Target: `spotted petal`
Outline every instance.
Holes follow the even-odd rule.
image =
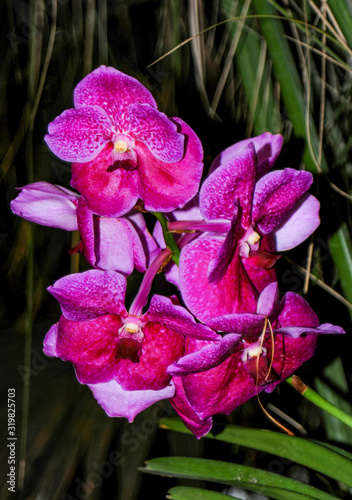
[[[238,349],[241,338],[241,334],[228,334],[223,337],[220,342],[212,342],[203,348],[185,356],[184,356],[174,363],[168,368],[168,372],[174,376],[180,376],[192,373],[196,373],[208,370],[220,364],[229,356]]]
[[[126,281],[125,277],[115,272],[105,272],[97,270],[92,270],[81,273],[68,275],[56,281],[54,285],[47,289],[59,302],[63,313],[66,318],[75,321],[87,321],[108,314],[123,314],[125,310],[124,304],[126,288]]]
[[[267,174],[258,181],[255,187],[253,202],[252,221],[262,234],[267,234],[278,228],[282,222],[286,219],[309,188],[313,180],[312,173],[287,168],[282,171],[275,171]]]
[[[200,191],[200,208],[205,220],[222,219],[232,220],[234,213],[234,200],[238,198],[243,212],[242,217],[242,223],[245,228],[249,227],[250,222],[252,198],[257,170],[257,162],[253,143],[249,143],[241,152],[233,156],[225,163],[215,170],[204,182]]]
[[[193,130],[185,123],[181,120],[177,118],[172,119],[177,125],[178,131],[185,136],[186,145],[185,154],[181,161],[170,163],[163,162],[154,157],[146,146],[142,143],[138,143],[138,172],[140,181],[139,196],[144,202],[146,210],[168,212],[182,207],[195,196],[198,190],[203,170],[203,149],[200,140]]]
[[[256,311],[257,293],[242,264],[237,252],[220,281],[216,283],[209,283],[208,276],[209,264],[216,258],[223,243],[223,238],[213,238],[204,236],[186,245],[181,251],[180,264],[180,288],[184,302],[191,311],[199,320],[203,321],[226,314]]]
[[[87,162],[95,159],[112,137],[112,124],[109,117],[103,109],[97,106],[92,106],[77,110],[73,109],[66,110],[52,122],[49,125],[48,130],[49,134],[44,138],[48,146],[53,152],[57,156],[63,160],[71,162]]]
[[[156,158],[167,163],[173,163],[181,161],[184,155],[184,147],[185,137],[180,133],[178,133],[176,124],[168,118],[165,114],[160,112],[152,106],[145,104],[141,104],[137,103],[132,105],[128,108],[128,119],[129,117],[128,131],[129,135],[139,141],[142,141]]]
[[[115,68],[102,65],[98,68],[86,76],[76,87],[74,93],[74,104],[77,109],[89,106],[99,106],[105,110],[110,117],[118,124],[122,113],[124,109],[131,104],[136,103],[146,103],[156,107],[156,103],[151,93],[136,79],[119,71]]]
[[[72,163],[72,176],[71,185],[77,189],[84,197],[90,210],[93,212],[102,216],[118,217],[127,213],[134,207],[138,200],[139,196],[139,179],[138,170],[127,170],[123,168],[114,167],[111,155],[113,148],[113,144],[108,144],[99,155],[99,157],[87,163]]]

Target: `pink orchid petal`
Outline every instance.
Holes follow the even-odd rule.
[[[276,329],[274,333],[281,333],[293,338],[297,338],[304,334],[344,334],[345,332],[341,327],[327,323],[325,323],[315,328],[309,327],[288,327],[288,326]]]
[[[274,356],[273,369],[278,376],[282,379],[269,385],[265,390],[267,392],[272,392],[280,382],[296,372],[301,365],[313,356],[316,348],[317,340],[317,335],[308,335],[304,337],[295,338],[291,338],[285,335],[276,334],[275,337]]]
[[[134,260],[136,269],[144,273],[146,269],[157,256],[160,253],[161,249],[156,241],[149,231],[144,216],[139,212],[135,211],[128,214],[126,217],[131,223],[135,232],[138,236],[138,240],[132,237],[132,241],[134,254]]]
[[[210,284],[208,278],[208,270],[211,261],[216,258],[223,241],[221,238],[212,238],[204,236],[192,241],[182,249],[180,259],[180,287],[183,299],[186,305],[199,320],[203,321],[226,314],[241,312],[256,312],[257,295],[254,286],[249,279],[237,253],[228,268],[223,278],[217,284]]]
[[[97,384],[89,384],[88,386],[93,392],[94,396],[107,414],[109,417],[123,417],[127,418],[129,422],[133,422],[134,418],[142,411],[160,400],[172,398],[175,393],[175,387],[172,382],[164,388],[156,391],[152,390],[139,390],[132,391],[124,390],[116,380],[112,380],[108,382]]]
[[[252,215],[253,225],[255,225],[261,233],[266,234],[270,233],[280,226],[281,223],[289,216],[296,205],[309,188],[313,180],[311,172],[299,171],[287,168],[282,171],[276,171],[269,173],[260,179],[255,186]]]
[[[246,148],[239,153],[231,157],[227,162],[223,164],[217,169],[204,181],[200,191],[200,208],[203,215],[206,220],[222,219],[232,220],[234,213],[234,200],[238,198],[243,212],[242,217],[242,225],[246,228],[250,226],[251,208],[252,198],[257,170],[257,164],[255,152],[253,144],[249,143]]]
[[[279,291],[277,282],[273,282],[268,285],[263,291],[258,298],[257,313],[258,314],[265,316],[269,318],[274,318],[276,315],[279,303]]]
[[[184,337],[172,330],[156,322],[148,322],[143,328],[144,337],[142,345],[142,353],[137,364],[123,359],[119,360],[118,369],[115,375],[115,378],[125,390],[160,390],[170,383],[171,377],[167,372],[168,366],[181,357],[184,351]]]
[[[136,268],[139,272],[145,272],[147,268],[147,257],[146,252],[148,252],[148,248],[147,239],[149,234],[147,228],[143,234],[142,230],[137,231],[136,227],[126,218],[120,218],[119,221],[124,227],[125,233],[125,242],[126,248],[125,253],[127,254],[129,248],[132,255],[132,263]],[[115,242],[115,249],[116,247],[116,240]],[[150,241],[149,244],[153,244]],[[153,238],[149,235],[151,239]],[[142,236],[143,242],[141,239]],[[143,217],[141,213],[142,219]]]
[[[86,203],[83,197],[80,197],[78,202],[77,209],[77,217],[78,227],[82,241],[84,250],[84,254],[89,264],[90,264],[94,267],[96,262],[95,245],[94,215],[92,211],[88,208]]]
[[[227,148],[216,157],[210,168],[210,173],[212,172],[221,165],[229,160],[234,155],[240,152],[251,142],[253,143],[256,151],[258,164],[258,174],[261,176],[267,173],[271,168],[275,162],[281,150],[283,142],[283,137],[279,134],[273,135],[267,131],[259,136],[241,141]]]
[[[20,188],[19,196],[9,203],[14,214],[41,225],[63,229],[69,231],[73,231],[78,229],[76,215],[76,206],[78,199],[78,195],[72,191],[56,185],[52,185],[46,182],[36,182]]]
[[[245,338],[254,337],[256,340],[262,332],[265,324],[265,317],[259,314],[242,313],[238,314],[228,314],[208,320],[207,323],[210,327],[218,331],[229,333],[234,333],[243,335]]]
[[[74,364],[77,378],[79,382],[83,384],[90,383],[99,383],[106,382],[114,378],[118,372],[119,366],[122,360],[116,358],[118,341],[118,333],[123,324],[119,315],[108,315],[100,316],[88,321],[72,321],[67,319],[62,314],[58,326],[58,333],[56,345],[56,352],[59,357]]]
[[[89,106],[99,106],[104,109],[112,119],[118,123],[125,108],[134,103],[146,103],[156,107],[156,103],[151,93],[136,79],[119,71],[115,68],[102,65],[98,68],[86,76],[76,87],[74,93],[74,104],[77,109]]]
[[[185,392],[190,404],[201,419],[206,419],[216,414],[221,413],[229,414],[236,408],[257,394],[261,392],[262,387],[257,387],[254,379],[245,369],[241,360],[242,353],[239,351],[226,358],[221,364],[207,371],[183,376],[182,379]],[[191,341],[192,343],[188,352],[195,352],[207,344],[205,342],[195,341]]]
[[[233,353],[238,350],[241,338],[241,334],[229,334],[222,338],[220,342],[213,342],[202,349],[182,357],[176,362],[169,366],[168,371],[172,376],[179,376],[186,375],[190,373],[196,373],[208,370],[220,364],[229,356]]]
[[[44,138],[48,146],[53,152],[57,156],[63,160],[71,162],[87,162],[95,159],[112,137],[112,124],[109,117],[102,108],[96,106],[79,109],[70,109],[66,110],[52,122],[49,125],[48,130],[49,134]]]
[[[224,277],[231,262],[234,258],[238,258],[235,254],[238,243],[243,233],[243,230],[241,225],[242,211],[236,198],[234,205],[234,215],[229,229],[228,230],[223,244],[219,250],[217,257],[211,263],[209,269],[209,276],[208,274],[209,283],[217,283]]]
[[[66,276],[56,281],[54,285],[48,288],[48,291],[59,301],[62,311],[66,318],[75,321],[87,321],[108,314],[123,314],[125,310],[124,304],[126,288],[126,281],[125,277],[115,272],[106,272],[95,270],[91,270],[85,272]]]
[[[144,316],[144,320],[150,322],[157,322],[169,329],[191,338],[196,338],[206,340],[219,340],[222,338],[208,327],[202,324],[195,322],[194,318],[185,308],[173,304],[169,298],[157,295],[153,295],[148,311]]]
[[[134,249],[136,245],[133,244],[138,238],[132,226],[127,220],[101,217],[96,217],[95,222],[96,232],[99,236],[98,245],[96,252],[97,258],[95,266],[103,270],[114,270],[126,276],[131,274],[134,269]],[[145,270],[145,267],[139,270]]]
[[[142,143],[138,143],[138,157],[139,159],[138,170],[140,178],[140,198],[144,200],[146,210],[168,212],[182,207],[190,200],[194,197],[198,190],[203,170],[203,150],[199,139],[193,130],[181,120],[177,118],[172,119],[178,126],[178,131],[185,136],[186,144],[185,154],[181,161],[170,164],[157,159],[152,155],[146,146]]]
[[[257,267],[252,267],[251,262],[247,263],[247,259],[242,257],[242,263],[244,267],[249,278],[254,285],[256,289],[259,294],[271,283],[277,281],[277,276],[275,266],[268,269]],[[269,252],[271,253],[275,251],[274,248],[273,240],[271,235],[265,235],[261,238],[260,245],[260,251]]]
[[[170,401],[172,405],[179,415],[185,424],[198,439],[204,436],[211,430],[212,426],[212,420],[211,416],[206,419],[201,419],[190,403],[185,392],[183,385],[183,377],[174,377],[173,381],[176,387],[176,395]]]
[[[319,213],[320,205],[319,201],[313,196],[307,193],[289,216],[274,232],[273,235],[275,243],[275,249],[280,252],[291,249],[298,245],[310,236],[316,229],[320,223]]]
[[[57,351],[57,345],[58,327],[58,323],[53,325],[47,333],[43,342],[44,346],[43,350],[46,355],[52,357],[59,357],[59,355]]]
[[[108,144],[95,160],[87,163],[72,163],[72,176],[71,185],[77,189],[84,197],[90,210],[101,216],[118,217],[127,213],[134,207],[138,200],[139,196],[139,178],[137,170],[127,170],[123,168],[113,168],[112,163],[111,152],[113,148],[112,144]]]
[[[148,104],[143,104],[137,103],[128,107],[129,121],[128,134],[135,139],[144,143],[155,158],[166,163],[173,163],[181,161],[184,155],[184,151],[185,139],[182,133],[178,133],[177,125],[164,114]]]
[[[277,318],[278,323],[276,328],[285,327],[311,327],[315,328],[319,326],[320,323],[318,317],[303,297],[293,292],[286,292],[280,303],[280,307],[281,311]]]

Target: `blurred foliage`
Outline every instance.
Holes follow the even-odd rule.
[[[137,469],[148,458],[171,455],[216,458],[268,470],[268,454],[218,442],[199,442],[192,436],[165,437],[165,431],[157,431],[156,420],[173,413],[167,402],[143,412],[132,425],[121,419],[109,419],[96,403],[88,388],[78,385],[71,365],[42,355],[42,341],[47,330],[59,317],[59,306],[44,290],[64,274],[88,268],[84,260],[69,256],[67,250],[75,245],[77,237],[52,228],[36,227],[12,215],[8,204],[16,195],[14,187],[41,180],[70,187],[70,167],[52,155],[42,140],[49,122],[72,104],[73,88],[89,71],[105,63],[137,78],[154,93],[160,109],[171,116],[179,116],[194,128],[204,144],[206,169],[221,150],[241,139],[267,131],[284,134],[285,146],[276,166],[305,167],[316,174],[312,192],[320,199],[322,224],[310,241],[279,262],[281,289],[305,293],[322,321],[343,325],[348,335],[320,339],[316,356],[299,371],[303,380],[312,385],[315,378],[319,379],[346,403],[351,397],[350,318],[352,289],[351,258],[352,141],[351,136],[352,13],[350,0],[251,0],[126,0],[8,0],[0,5],[2,23],[0,51],[2,64],[0,102],[1,116],[0,165],[2,215],[0,233],[2,281],[1,294],[2,388],[4,395],[9,387],[16,388],[17,471],[19,475],[16,494],[9,493],[3,480],[1,498],[101,498],[132,499],[145,498],[145,491],[153,491],[153,499],[164,498],[167,490],[183,481],[140,474]],[[351,446],[351,440],[332,432],[331,421],[289,388],[281,386],[274,394],[262,396],[263,405],[270,401],[303,425],[310,438],[337,441],[343,446]],[[229,423],[250,427],[271,427],[254,399],[228,417],[215,417],[214,433]],[[304,469],[310,484],[348,499],[348,491]],[[339,357],[339,380],[345,379],[343,390],[335,385],[335,371],[323,369]],[[3,447],[0,466],[5,476],[8,470],[7,455]],[[291,465],[281,461],[280,474],[293,476]],[[6,435],[5,409],[0,415],[2,437]]]

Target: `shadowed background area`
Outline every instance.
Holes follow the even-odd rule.
[[[46,332],[59,319],[60,308],[45,289],[61,276],[90,268],[82,256],[67,254],[79,241],[79,235],[34,225],[13,215],[8,204],[16,195],[15,188],[38,180],[70,187],[71,167],[51,154],[43,139],[49,122],[73,104],[73,88],[85,75],[102,64],[110,65],[136,78],[152,92],[162,112],[184,119],[199,135],[205,151],[205,175],[214,157],[236,141],[267,131],[284,134],[284,147],[276,166],[309,169],[316,177],[311,191],[321,202],[321,225],[311,239],[279,260],[280,289],[304,294],[322,322],[336,323],[346,329],[347,335],[321,338],[314,358],[300,369],[299,375],[325,397],[346,411],[351,411],[351,365],[352,259],[351,226],[352,174],[351,151],[352,16],[349,0],[282,2],[283,7],[269,0],[126,0],[52,0],[6,1],[0,7],[2,23],[0,53],[1,66],[0,93],[1,124],[0,145],[1,210],[0,243],[2,279],[1,296],[1,376],[2,402],[0,426],[4,444],[7,436],[6,394],[10,387],[16,391],[16,495],[8,491],[5,478],[1,487],[1,498],[137,500],[145,497],[148,490],[154,499],[164,499],[168,489],[183,480],[141,474],[138,470],[151,457],[178,455],[228,460],[269,470],[274,469],[272,456],[265,453],[159,429],[158,419],[175,415],[168,401],[161,402],[141,413],[131,425],[124,419],[108,419],[87,387],[77,383],[72,365],[43,355],[42,342]],[[283,383],[273,394],[261,396],[262,403],[277,407],[305,427],[309,436],[352,448],[352,430],[322,413]],[[265,417],[255,398],[229,416],[215,417],[214,433],[218,432],[228,423],[258,428],[276,429]],[[278,473],[306,481],[348,499],[348,490],[303,468],[282,461]],[[4,479],[8,471],[6,443],[0,452],[0,465]],[[173,289],[159,277],[153,288],[164,294]],[[140,276],[129,277],[130,298],[140,282]]]

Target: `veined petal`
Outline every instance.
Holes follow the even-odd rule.
[[[210,319],[206,322],[210,327],[217,331],[240,334],[245,338],[254,337],[256,340],[262,332],[265,324],[265,317],[260,314],[251,314],[246,312],[238,314],[226,314],[222,316]]]
[[[258,164],[258,176],[261,176],[267,173],[271,168],[275,162],[281,150],[283,142],[283,136],[279,134],[273,135],[268,132],[266,132],[256,137],[240,141],[229,147],[220,153],[213,162],[210,168],[210,173],[227,161],[234,155],[240,152],[251,142],[253,143],[256,151]]]
[[[106,382],[113,379],[118,371],[119,365],[122,360],[116,358],[118,342],[118,333],[123,324],[119,315],[108,315],[100,316],[89,321],[72,321],[67,319],[62,314],[58,326],[58,331],[56,345],[56,355],[66,361],[70,361],[74,365],[78,381],[83,384],[92,383],[99,383]]]
[[[267,392],[272,392],[280,382],[294,373],[302,364],[313,356],[316,348],[317,340],[317,335],[312,335],[308,334],[304,337],[294,338],[283,335],[275,332],[274,358],[273,367],[274,372],[282,379],[269,385],[265,390]],[[270,357],[269,352],[268,355]]]
[[[206,419],[213,415],[220,413],[229,414],[236,408],[257,394],[261,392],[262,387],[257,387],[254,379],[245,369],[241,360],[242,352],[238,351],[229,356],[219,365],[206,371],[183,376],[182,379],[185,392],[190,404],[198,414],[200,419]],[[204,343],[199,341],[191,341],[189,352],[193,352],[200,349]]]
[[[146,103],[151,105],[157,107],[156,103],[152,95],[143,84],[134,78],[121,72],[114,68],[102,65],[98,68],[86,76],[76,87],[74,93],[74,104],[77,109],[84,107],[96,105],[102,107],[114,121],[118,123],[122,113],[126,107],[134,103]]]
[[[87,321],[108,314],[126,314],[124,304],[126,288],[126,281],[125,277],[115,272],[105,272],[97,270],[92,270],[81,273],[68,275],[56,281],[54,285],[47,289],[59,302],[63,313],[66,318],[75,321]]]
[[[202,437],[208,433],[211,429],[212,425],[212,418],[201,419],[200,417],[190,403],[185,392],[183,385],[183,377],[174,377],[173,381],[176,387],[176,394],[170,401],[172,405],[179,415],[185,424],[198,439]]]
[[[311,327],[315,328],[319,326],[320,323],[318,317],[303,297],[293,292],[287,292],[280,301],[280,312],[277,318],[278,321],[277,328],[284,327]]]
[[[150,322],[157,322],[170,329],[184,336],[206,340],[219,340],[222,338],[208,327],[195,321],[193,316],[184,308],[178,305],[174,305],[170,299],[164,296],[154,295],[152,298],[148,311],[144,316],[144,320]]]
[[[144,143],[155,158],[167,163],[173,163],[181,161],[185,152],[185,140],[184,135],[178,132],[176,124],[163,113],[160,112],[151,105],[137,103],[130,106],[128,109],[129,122],[128,127],[128,134],[135,139]]]
[[[313,196],[307,193],[291,213],[288,218],[284,220],[282,224],[274,231],[273,236],[275,243],[275,249],[279,252],[293,248],[298,245],[310,236],[316,229],[320,223],[319,213],[320,205],[319,201]]]
[[[164,388],[156,391],[152,390],[133,390],[135,391],[124,390],[116,380],[112,380],[108,382],[97,384],[89,384],[88,386],[93,392],[94,396],[107,414],[110,417],[126,417],[130,423],[139,413],[153,404],[161,400],[172,398],[175,393],[175,387],[172,381]]]
[[[76,206],[79,195],[65,188],[45,182],[36,182],[20,188],[19,196],[10,202],[13,213],[38,224],[63,229],[69,231],[77,230]]]
[[[290,327],[288,326],[275,329],[275,333],[281,333],[293,338],[297,338],[304,334],[344,334],[345,332],[341,327],[327,323],[325,323],[315,328],[309,327]]]
[[[250,225],[252,199],[257,169],[257,163],[254,145],[250,143],[242,151],[232,157],[213,172],[203,183],[200,192],[200,208],[205,220],[222,219],[232,220],[235,208],[234,207],[235,200],[238,199],[242,210],[242,225],[247,229]]]
[[[139,196],[139,178],[137,170],[125,170],[124,168],[114,167],[111,155],[113,148],[113,144],[108,144],[98,156],[90,162],[84,163],[72,163],[72,176],[71,185],[77,189],[84,197],[90,210],[99,215],[111,217],[118,217],[126,214],[134,207],[138,200]]]
[[[44,139],[49,147],[57,157],[63,160],[71,162],[87,162],[96,158],[112,137],[112,125],[110,119],[104,110],[97,106],[92,106],[79,109],[70,109],[66,110],[52,122],[49,124],[48,131],[49,133]]]
[[[179,376],[206,371],[220,364],[229,356],[238,350],[240,341],[242,336],[239,334],[228,334],[222,338],[220,342],[213,342],[201,349],[182,357],[176,362],[169,366],[168,371],[172,376]]]
[[[177,118],[171,119],[177,124],[179,132],[185,136],[185,154],[181,161],[173,163],[162,162],[154,157],[143,143],[138,143],[138,157],[139,161],[137,170],[140,177],[140,185],[139,196],[144,202],[146,210],[155,211],[168,212],[182,207],[195,196],[198,190],[203,170],[203,150],[199,138],[191,128],[181,120]]]
[[[309,188],[313,180],[312,174],[309,172],[287,168],[282,171],[276,171],[269,173],[260,179],[256,184],[253,199],[252,223],[263,234],[268,234],[275,230],[289,216],[296,205]]]
[[[234,205],[234,215],[224,241],[220,249],[216,258],[210,263],[208,280],[209,278],[209,283],[217,283],[224,277],[231,262],[235,258],[240,258],[235,253],[239,243],[241,235],[243,235],[243,230],[241,224],[241,220],[242,210],[237,199],[236,198]]]
[[[257,293],[246,272],[237,253],[228,268],[223,278],[215,284],[208,283],[208,271],[210,262],[217,257],[219,249],[223,242],[223,238],[214,238],[203,236],[189,243],[182,249],[180,259],[180,288],[185,304],[198,319],[204,322],[212,318],[227,314],[245,312],[256,312]]]

